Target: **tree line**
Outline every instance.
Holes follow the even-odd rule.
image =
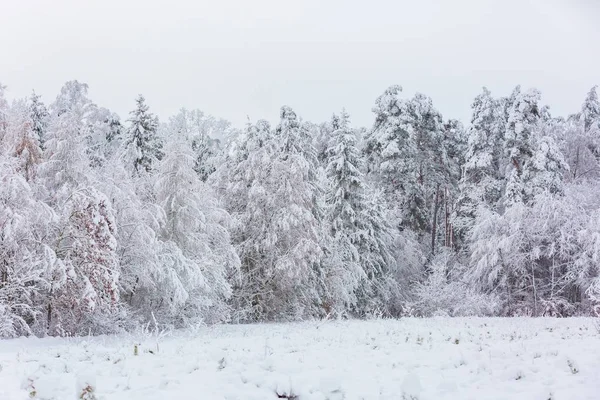
[[[600,314],[600,105],[595,86],[585,97],[579,112],[565,117],[552,116],[537,90],[516,87],[508,97],[495,97],[486,88],[473,100],[470,124],[444,118],[424,94],[404,97],[400,86],[391,86],[374,101],[374,124],[368,128],[354,127],[345,109],[319,124],[302,120],[291,107],[282,106],[276,126],[264,120],[249,122],[242,130],[199,110],[184,109],[164,122],[159,121],[140,94],[127,120],[89,100],[87,84],[70,80],[48,107],[37,94],[9,103],[0,84],[0,336],[97,334],[130,330],[145,324],[177,328],[200,323],[282,321],[322,318],[363,318],[442,315],[547,316],[596,315]]]

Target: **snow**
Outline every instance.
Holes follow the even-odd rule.
[[[596,320],[589,318],[554,319],[462,318],[407,319],[397,320],[313,322],[282,324],[242,325],[224,325],[174,332],[165,338],[141,334],[76,338],[23,338],[0,341],[0,400],[28,399],[33,391],[36,399],[78,399],[86,389],[88,398],[119,400],[185,399],[222,400],[265,400],[297,396],[297,400],[404,399],[482,399],[597,400],[600,392],[600,335]],[[137,343],[139,351],[136,357],[133,348]]]

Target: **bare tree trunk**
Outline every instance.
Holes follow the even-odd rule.
[[[532,280],[534,301],[533,302],[533,312],[534,316],[537,316],[537,289],[535,279],[535,266],[533,263],[531,268],[532,272]]]
[[[439,184],[436,189],[433,217],[432,223],[431,238],[431,255],[435,254],[435,249],[437,230],[437,215],[439,211]]]
[[[555,283],[555,258],[553,255],[552,260],[551,281],[551,293],[550,297],[553,301],[554,297]]]
[[[572,176],[574,180],[577,178],[577,175],[579,163],[580,149],[578,145],[577,147],[576,156],[575,165],[572,172]]]
[[[137,286],[139,282],[139,276],[137,276],[136,279],[135,283],[132,289],[130,294],[129,301],[130,306],[132,306],[133,305],[132,300],[135,293],[137,289]]]
[[[448,191],[447,186],[444,190],[445,222],[445,241],[444,245],[447,247],[451,247],[450,236],[451,228],[449,220],[450,212],[449,214],[448,195]]]
[[[48,302],[47,309],[47,327],[46,334],[49,334],[51,326],[52,316],[52,306],[51,302]]]

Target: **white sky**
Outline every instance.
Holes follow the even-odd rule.
[[[472,100],[485,84],[496,95],[507,95],[516,84],[538,87],[554,115],[576,112],[590,87],[600,83],[600,1],[594,0],[288,0],[178,0],[162,1],[140,0],[0,0],[0,82],[8,86],[10,98],[26,96],[34,89],[50,104],[65,81],[75,79],[88,83],[92,100],[126,117],[138,93],[144,94],[152,110],[164,120],[182,107],[197,108],[242,126],[246,118],[276,120],[280,105],[289,104],[305,119],[320,123],[345,105],[356,125],[371,126],[373,100],[391,84],[401,84],[408,96],[417,91],[430,95],[445,118],[453,117],[468,122]]]

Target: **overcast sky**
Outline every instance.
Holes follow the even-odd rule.
[[[330,114],[345,106],[356,125],[371,126],[373,100],[391,84],[402,84],[408,97],[417,91],[429,95],[445,118],[458,118],[468,123],[471,102],[485,84],[496,95],[507,95],[516,84],[538,87],[555,115],[577,111],[587,91],[600,80],[600,1],[594,0],[299,0],[178,0],[162,1],[140,0],[0,0],[0,82],[8,86],[10,98],[26,96],[34,89],[50,104],[65,81],[75,79],[88,83],[92,100],[126,117],[138,93],[144,94],[152,110],[164,120],[182,107],[195,108],[228,119],[240,127],[247,118],[277,120],[280,105],[290,104],[304,119],[319,122],[329,118]]]

